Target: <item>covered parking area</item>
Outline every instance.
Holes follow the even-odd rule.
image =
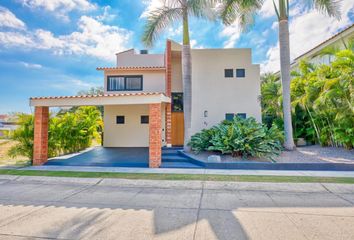
[[[149,119],[148,150],[148,166],[151,168],[156,168],[161,166],[162,135],[169,131],[162,131],[163,127],[163,111],[165,104],[168,104],[172,101],[162,93],[154,92],[144,93],[138,92],[140,93],[132,93],[110,94],[96,95],[74,96],[46,97],[34,97],[30,99],[30,105],[35,108],[34,138],[33,155],[33,165],[42,165],[48,161],[48,138],[49,108],[52,107],[62,107],[85,106],[105,106],[124,105],[128,106],[133,105],[143,105],[148,106]],[[116,136],[120,138],[125,136]]]

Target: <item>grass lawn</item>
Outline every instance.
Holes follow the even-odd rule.
[[[29,161],[27,157],[23,156],[12,158],[8,155],[8,151],[11,147],[15,145],[16,143],[15,141],[11,140],[0,139],[0,166],[12,166],[10,165],[21,166],[28,165]]]
[[[354,178],[342,177],[318,177],[296,176],[262,176],[240,175],[233,176],[229,175],[213,175],[191,174],[157,174],[135,173],[118,173],[96,172],[79,172],[57,171],[46,171],[26,170],[4,169],[0,169],[0,174],[5,175],[32,176],[42,176],[65,177],[99,178],[110,178],[133,179],[163,180],[193,180],[216,181],[248,182],[275,182],[310,183],[339,183],[354,184]]]

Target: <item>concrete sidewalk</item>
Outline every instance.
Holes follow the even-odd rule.
[[[31,166],[29,167],[21,168],[21,170],[27,170],[50,171],[67,171],[90,172],[105,172],[128,173],[145,173],[168,174],[200,174],[241,175],[256,175],[279,176],[302,176],[325,177],[354,177],[354,171],[292,171],[270,170],[234,170],[230,169],[226,170],[214,169],[194,169],[172,168],[138,168],[108,167],[90,167],[68,166]]]
[[[321,239],[354,239],[354,185],[346,184],[292,183],[247,183],[225,182],[182,181],[127,180],[121,179],[36,177],[25,177],[0,175],[0,239],[103,239],[179,239],[217,239],[221,240],[266,239]]]

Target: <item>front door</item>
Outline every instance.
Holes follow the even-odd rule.
[[[173,146],[183,146],[184,140],[184,123],[183,102],[183,93],[172,93],[172,103],[171,126],[171,141]]]

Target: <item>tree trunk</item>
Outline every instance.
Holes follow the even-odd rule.
[[[184,122],[184,150],[188,152],[189,148],[187,145],[190,139],[191,135],[190,131],[191,127],[192,97],[191,69],[192,68],[191,63],[192,65],[191,58],[191,52],[189,35],[188,20],[188,14],[185,9],[183,16],[183,36],[182,59],[182,69],[183,91],[183,100]]]
[[[289,150],[293,150],[294,148],[293,131],[292,127],[291,110],[290,87],[290,54],[289,37],[289,33],[288,20],[279,20],[279,38],[280,56],[281,78],[282,82],[283,102],[283,110],[284,124],[285,140],[284,145],[285,149]]]

